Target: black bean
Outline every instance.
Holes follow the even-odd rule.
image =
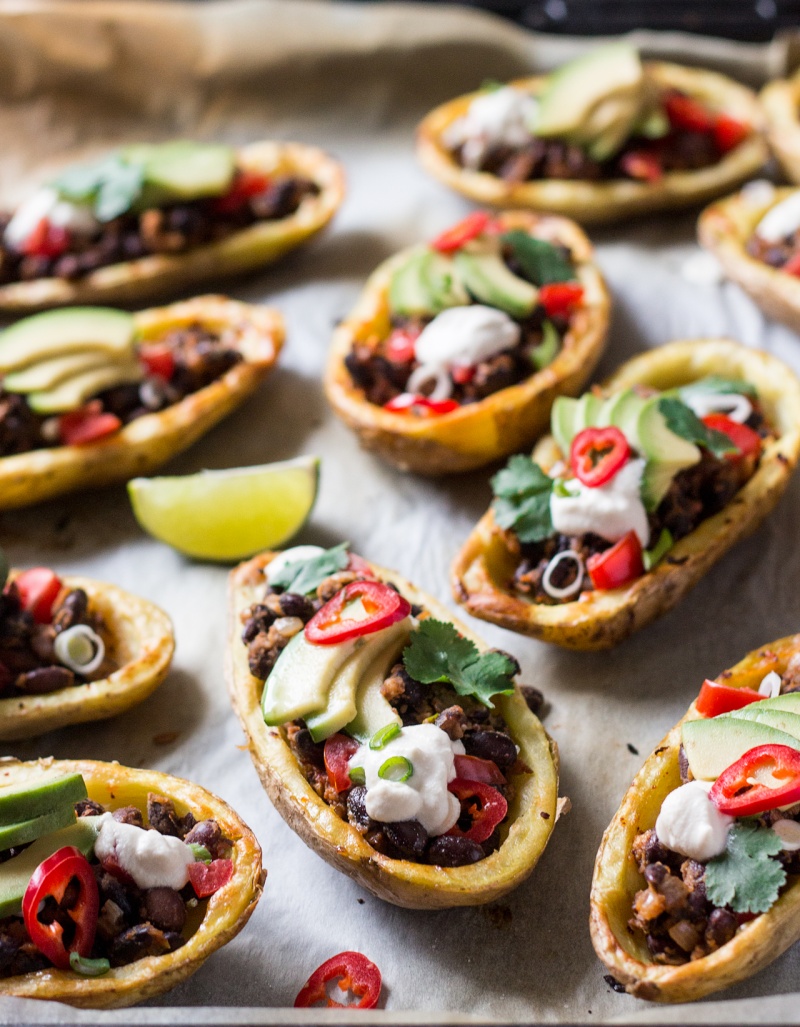
[[[442,835],[432,840],[428,849],[427,861],[431,864],[444,867],[455,867],[474,863],[484,858],[484,852],[480,845],[464,837],[458,836]]]
[[[737,928],[737,918],[733,913],[725,909],[717,908],[711,913],[706,931],[706,939],[709,944],[719,947],[731,940],[735,935]]]
[[[367,812],[365,803],[366,797],[366,787],[358,785],[350,789],[347,796],[348,817],[351,823],[366,830],[371,825],[371,819]]]
[[[141,812],[136,806],[127,806],[115,810],[112,815],[114,820],[120,823],[131,825],[141,828],[143,827],[143,817]]]
[[[217,821],[211,819],[198,822],[186,835],[184,841],[188,844],[199,844],[204,846],[214,859],[227,857],[232,846],[232,842],[223,833]]]
[[[314,742],[309,729],[303,728],[294,735],[293,742],[299,756],[303,760],[319,769],[323,769],[325,765],[324,760],[324,744]]]
[[[314,607],[310,601],[306,596],[294,593],[282,593],[276,600],[279,605],[280,615],[284,617],[297,617],[306,622],[314,615]]]
[[[155,956],[165,954],[170,948],[169,944],[162,931],[148,923],[136,925],[124,931],[113,940],[109,948],[109,958],[112,966],[121,966],[149,956]]]
[[[15,683],[17,688],[25,694],[46,694],[75,685],[75,676],[73,672],[65,667],[55,666],[50,666],[31,670],[18,676]]]
[[[445,732],[451,740],[457,741],[463,738],[467,722],[467,719],[462,708],[458,705],[454,705],[441,712],[436,719],[435,725]]]
[[[468,754],[491,760],[502,770],[510,768],[515,762],[517,758],[517,749],[510,737],[498,731],[490,730],[481,730],[467,733],[464,738],[465,749]]]
[[[53,623],[58,631],[64,630],[76,624],[86,623],[88,608],[88,597],[85,591],[81,589],[76,589],[69,592],[54,612]]]
[[[168,931],[180,932],[185,924],[186,916],[186,910],[183,900],[177,891],[169,887],[154,887],[144,892],[143,910],[145,919],[161,930]]]
[[[530,711],[535,715],[539,714],[545,702],[543,693],[538,689],[531,685],[520,685],[520,690]]]
[[[429,835],[417,820],[410,820],[384,824],[384,833],[388,839],[401,856],[407,858],[418,859],[424,854]]]
[[[663,882],[669,873],[669,869],[663,863],[657,862],[647,866],[644,873],[645,879],[651,884],[657,886]]]

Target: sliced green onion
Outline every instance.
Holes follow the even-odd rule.
[[[414,771],[412,763],[406,757],[397,755],[389,758],[382,764],[378,772],[379,778],[401,783],[406,781],[412,776]]]
[[[110,968],[109,960],[104,958],[95,959],[87,958],[80,956],[78,952],[72,951],[69,958],[70,966],[73,971],[84,976],[91,977],[96,977],[101,976],[109,972]]]
[[[672,547],[674,543],[673,537],[670,531],[665,528],[662,531],[656,544],[652,549],[643,551],[643,561],[645,570],[649,571],[658,564]]]
[[[212,862],[212,857],[208,849],[200,843],[188,843],[188,847],[194,852],[195,860],[208,864]]]
[[[370,750],[379,750],[385,747],[390,741],[401,733],[401,726],[394,721],[380,729],[373,735],[369,743]]]
[[[354,767],[349,769],[348,776],[353,783],[357,785],[365,785],[366,779],[365,771],[363,767]]]
[[[55,655],[60,663],[79,674],[86,674],[94,672],[101,664],[105,655],[105,647],[101,637],[86,624],[77,624],[56,635],[54,642]]]
[[[540,370],[552,363],[559,351],[560,343],[558,332],[552,322],[546,319],[542,325],[543,338],[541,343],[532,350],[530,356],[532,364],[536,370]]]

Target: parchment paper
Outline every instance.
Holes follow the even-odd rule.
[[[573,654],[478,623],[479,632],[521,659],[524,680],[544,689],[551,705],[545,723],[562,748],[562,789],[573,803],[530,880],[494,907],[430,913],[401,910],[372,898],[310,853],[275,813],[258,784],[222,681],[226,569],[189,562],[137,529],[121,486],[0,516],[0,540],[17,566],[45,564],[115,582],[160,603],[174,619],[178,644],[174,669],[157,694],[129,714],[103,724],[66,730],[8,748],[13,755],[110,758],[184,775],[216,791],[242,814],[261,840],[269,874],[263,900],[246,929],[192,978],[139,1014],[106,1015],[107,1022],[298,1022],[286,1009],[312,968],[342,948],[363,951],[383,969],[386,1011],[359,1022],[459,1019],[593,1022],[660,1013],[607,987],[586,927],[591,869],[601,835],[641,762],[683,712],[701,684],[754,647],[800,628],[800,552],[795,546],[800,480],[761,530],[724,559],[678,609],[609,654]],[[246,300],[275,303],[288,319],[288,343],[279,368],[255,397],[165,471],[176,474],[317,453],[323,459],[322,487],[313,519],[298,541],[331,545],[347,537],[357,551],[404,574],[447,603],[449,561],[489,502],[488,470],[439,482],[404,476],[360,451],[354,437],[328,411],[319,383],[332,327],[348,311],[369,271],[389,253],[440,231],[471,208],[421,172],[412,155],[413,127],[426,109],[491,77],[500,79],[557,63],[576,50],[576,41],[533,36],[475,11],[407,5],[324,4],[310,0],[238,0],[228,3],[0,3],[0,185],[9,199],[22,195],[53,161],[101,151],[114,143],[182,135],[239,142],[272,136],[321,144],[345,161],[349,198],[329,233],[272,271],[214,287]],[[681,337],[726,334],[774,352],[800,371],[800,339],[766,319],[734,285],[695,285],[681,274],[685,260],[696,252],[693,213],[655,218],[592,233],[614,297],[614,318],[603,374],[639,350]],[[726,68],[755,83],[786,70],[791,48],[786,39],[766,48],[644,33],[636,38],[648,52]],[[743,1022],[768,1017],[796,1023],[798,949],[725,996],[724,1017]],[[104,1015],[9,1000],[0,1003],[0,1022],[97,1022]],[[682,1021],[713,1022],[713,999],[677,1013]],[[188,1014],[186,1006],[215,1007]]]

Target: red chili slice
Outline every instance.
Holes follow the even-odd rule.
[[[169,381],[172,377],[175,367],[175,360],[173,352],[170,346],[165,344],[152,344],[139,347],[138,354],[139,361],[144,367],[147,374],[159,377],[165,381]]]
[[[305,627],[305,636],[308,642],[319,645],[332,645],[381,630],[409,615],[411,608],[410,603],[396,591],[384,583],[376,581],[356,581],[345,586],[315,614]],[[346,606],[358,599],[360,599],[368,617],[359,620],[343,614]]]
[[[62,582],[50,568],[42,567],[36,567],[23,572],[14,579],[23,609],[31,613],[35,621],[40,624],[49,624],[52,619],[52,612],[55,601],[63,587]]]
[[[755,457],[760,454],[762,446],[762,440],[757,432],[745,424],[741,424],[720,413],[715,413],[702,418],[703,423],[712,430],[718,431],[726,435],[740,452],[728,454],[726,458],[735,460],[745,457]]]
[[[415,416],[423,418],[428,418],[450,413],[458,409],[460,405],[457,401],[450,399],[435,401],[423,396],[404,393],[386,403],[383,408],[389,412]]]
[[[768,744],[755,747],[747,752],[719,776],[709,792],[709,797],[721,812],[737,817],[755,815],[800,801],[800,751],[785,745]]]
[[[469,755],[455,755],[454,760],[457,778],[469,781],[478,781],[490,784],[506,784],[506,779],[498,767],[493,761]]]
[[[635,150],[623,154],[620,160],[620,166],[627,175],[634,179],[651,183],[659,181],[663,178],[664,173],[660,155],[657,151]]]
[[[684,131],[709,132],[713,130],[716,118],[714,114],[703,105],[694,99],[676,92],[671,92],[665,98],[665,109],[672,127]]]
[[[102,411],[102,406],[99,400],[90,402],[80,409],[61,415],[58,421],[59,438],[63,445],[83,445],[94,442],[119,430],[122,426],[122,421],[114,414]]]
[[[472,365],[457,365],[452,367],[451,372],[454,383],[463,385],[469,383],[475,376],[477,368]]]
[[[215,859],[209,864],[198,861],[188,866],[188,875],[193,888],[198,898],[205,898],[217,892],[229,882],[233,875],[233,862],[229,859]]]
[[[98,920],[99,898],[98,885],[91,865],[78,849],[68,846],[59,850],[38,866],[31,878],[22,901],[22,911],[26,929],[34,945],[59,969],[70,969],[69,952],[76,952],[83,957],[90,957]],[[40,913],[49,912],[44,904],[49,900],[60,906],[68,886],[77,881],[77,898],[71,899],[68,908],[61,907],[61,912],[75,924],[73,937],[65,945],[64,928],[57,918],[46,923],[39,919]]]
[[[340,793],[347,791],[352,787],[353,783],[349,775],[349,760],[359,748],[359,743],[353,738],[339,732],[326,739],[324,747],[324,761],[330,784]]]
[[[485,231],[492,220],[490,213],[483,211],[476,211],[465,218],[449,229],[440,234],[430,245],[434,249],[440,252],[445,253],[456,251]]]
[[[800,253],[795,253],[779,270],[795,276],[800,276]]]
[[[392,331],[385,343],[386,355],[389,360],[396,363],[406,363],[414,360],[416,343],[420,334],[420,330],[404,328]]]
[[[716,115],[713,131],[718,149],[724,154],[738,146],[749,134],[750,130],[749,126],[725,114],[720,113]]]
[[[697,711],[706,717],[713,717],[739,709],[766,698],[757,691],[747,688],[736,688],[707,679],[703,684],[695,704]]]
[[[584,295],[584,288],[580,284],[567,282],[544,284],[539,290],[539,301],[544,307],[548,317],[561,316],[569,316],[580,304]]]
[[[52,226],[46,218],[42,218],[34,229],[21,246],[22,252],[28,255],[50,258],[58,257],[68,249],[70,244],[70,234],[65,228]]]
[[[644,574],[644,568],[641,544],[638,537],[634,531],[630,531],[613,546],[604,552],[590,556],[586,565],[592,582],[597,589],[606,590],[622,587]]]
[[[270,179],[264,173],[249,171],[240,171],[234,179],[228,192],[213,201],[212,208],[217,213],[234,213],[244,206],[251,197],[263,193],[270,186]]]
[[[294,1003],[294,1008],[307,1008],[322,1002],[327,1008],[348,1009],[373,1009],[379,1001],[382,983],[381,973],[377,966],[360,952],[345,951],[327,960],[313,972],[299,992]],[[328,995],[327,986],[340,977],[338,987],[345,993],[349,991],[358,998],[358,1002],[347,1004],[337,1002]]]
[[[610,481],[628,460],[631,454],[630,447],[624,434],[617,427],[609,426],[602,428],[587,428],[575,435],[570,448],[570,464],[575,474],[582,483],[588,487],[598,487]]]
[[[448,790],[458,798],[462,805],[462,813],[470,816],[473,822],[468,830],[464,832],[456,823],[446,834],[465,837],[477,843],[481,843],[489,839],[497,826],[507,816],[508,806],[506,799],[497,789],[486,783],[479,781],[462,779],[457,777],[448,784]]]
[[[353,553],[348,553],[348,560],[347,569],[367,578],[376,578],[368,562],[358,555]]]

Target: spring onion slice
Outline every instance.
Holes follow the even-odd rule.
[[[102,976],[110,971],[110,965],[109,960],[104,958],[93,959],[81,957],[77,951],[72,951],[69,958],[71,970],[83,976],[94,977]]]
[[[366,785],[366,777],[364,767],[353,767],[349,769],[348,774],[351,781],[357,785]]]
[[[372,750],[379,750],[385,747],[390,741],[401,733],[401,727],[395,721],[386,725],[375,733],[370,740],[369,747]]]
[[[663,529],[655,546],[651,549],[644,551],[643,556],[644,568],[648,571],[654,568],[664,557],[674,544],[674,540],[671,532],[667,528]]]
[[[204,845],[197,843],[188,843],[188,847],[193,851],[195,857],[195,861],[200,861],[207,864],[212,863],[212,857],[208,849]]]
[[[86,625],[82,624],[77,624],[56,635],[54,643],[55,654],[60,663],[77,673],[85,675],[94,672],[101,664],[105,655],[105,646],[99,635]]]
[[[563,550],[555,555],[546,567],[542,580],[542,587],[547,594],[554,598],[560,599],[569,597],[580,591],[585,573],[585,569],[582,557],[572,550]],[[575,578],[567,585],[561,588],[552,585],[551,580],[553,572],[564,559],[572,559],[576,565],[577,569]]]
[[[414,771],[412,763],[406,757],[397,755],[389,758],[380,766],[378,773],[379,778],[400,783],[407,781],[413,775]]]

